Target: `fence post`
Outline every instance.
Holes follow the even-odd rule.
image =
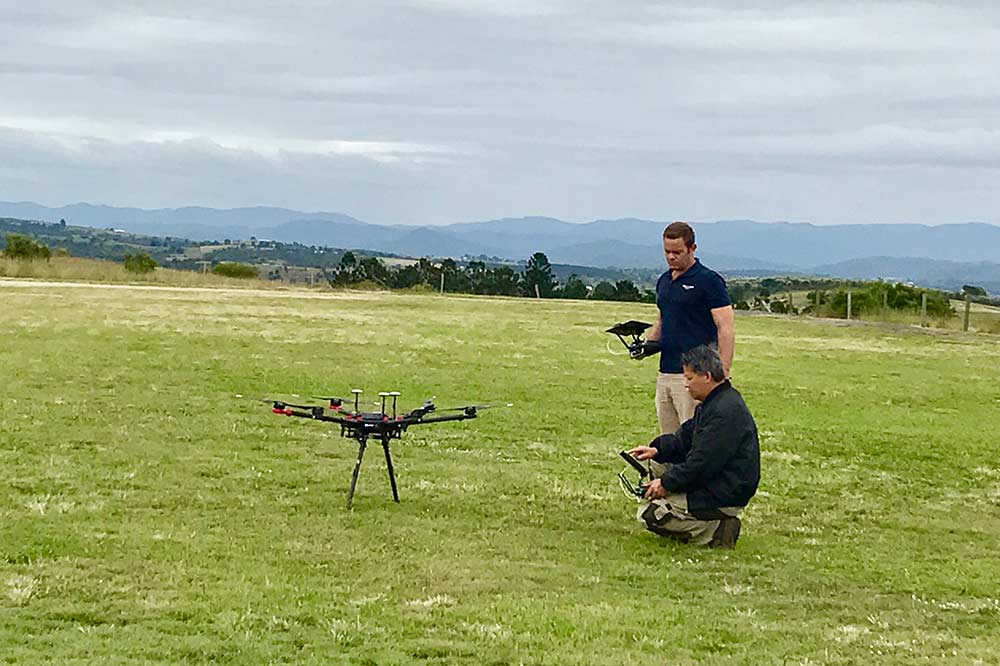
[[[966,293],[965,296],[965,304],[964,321],[963,330],[967,332],[969,330],[970,316],[971,298],[970,294]]]
[[[540,300],[540,293],[539,288],[537,284],[535,284],[534,287],[536,298],[539,298]]]
[[[443,271],[442,270],[441,276],[440,289],[440,293],[443,294],[444,293],[445,283],[445,275]]]
[[[847,292],[847,319],[850,320],[852,312],[852,293],[849,289]]]
[[[888,294],[887,292],[883,292],[883,308],[884,310],[888,310]]]
[[[790,314],[795,314],[794,310],[793,297],[792,293],[790,290],[787,295],[788,295],[788,310]]]
[[[927,293],[922,291],[921,308],[921,316],[920,323],[921,327],[926,327],[927,305]]]

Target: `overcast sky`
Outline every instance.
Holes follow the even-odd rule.
[[[278,205],[303,210],[337,211],[376,223],[445,223],[543,214],[575,222],[606,218],[785,220],[818,223],[1000,221],[1000,2],[746,2],[660,3],[625,0],[367,0],[363,2],[175,0],[155,2],[0,0],[0,200],[30,200],[53,206],[82,201],[143,207]]]

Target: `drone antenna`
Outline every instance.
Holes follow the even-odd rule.
[[[360,388],[355,388],[350,390],[353,395],[354,393],[355,401],[355,412],[359,412],[359,395],[364,392]]]
[[[396,419],[396,404],[398,396],[401,395],[399,391],[393,391],[389,393],[392,397],[392,402],[393,418]]]
[[[380,392],[378,394],[381,398],[381,412],[384,417],[385,415],[386,398],[391,394],[387,392]]]

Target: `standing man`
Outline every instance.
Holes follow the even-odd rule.
[[[719,274],[702,265],[694,255],[696,248],[694,230],[686,222],[673,222],[663,231],[663,246],[668,268],[660,277],[656,286],[657,304],[660,316],[646,334],[646,351],[632,355],[638,359],[656,349],[647,343],[659,343],[660,363],[656,386],[656,405],[660,433],[673,433],[693,416],[697,401],[685,390],[681,354],[701,345],[709,345],[718,351],[725,375],[729,378],[734,346],[734,313],[724,280]]]

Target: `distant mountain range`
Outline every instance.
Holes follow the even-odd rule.
[[[115,228],[137,233],[205,240],[246,239],[252,237],[335,247],[373,250],[409,256],[494,257],[521,261],[537,251],[543,251],[553,263],[600,267],[659,268],[664,265],[659,239],[666,222],[629,218],[577,224],[546,217],[512,218],[437,226],[373,225],[340,213],[299,211],[270,207],[219,209],[199,207],[149,210],[78,204],[51,209],[31,202],[14,203],[0,202],[0,216],[58,222],[103,228]],[[894,278],[947,289],[960,288],[962,284],[976,284],[995,294],[1000,291],[1000,227],[980,222],[931,226],[914,224],[818,225],[785,222],[763,223],[747,220],[695,223],[700,256],[707,265],[729,274],[797,273],[863,278]]]

